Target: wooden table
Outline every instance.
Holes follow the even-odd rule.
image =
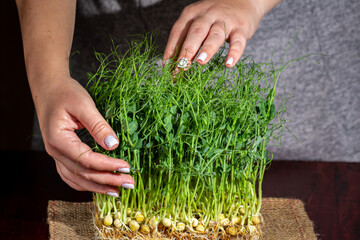
[[[332,239],[337,240],[354,239],[360,239],[360,164],[350,163],[333,163],[286,161],[273,161],[265,176],[263,188],[264,197],[289,197],[301,199],[306,203],[306,209],[310,218],[315,224],[315,231],[320,235],[320,239]],[[1,151],[2,169],[1,180],[3,184],[0,203],[0,239],[33,240],[39,240],[48,239],[48,226],[46,222],[46,212],[48,200],[82,201],[91,201],[91,194],[87,192],[77,192],[66,185],[60,178],[56,171],[54,162],[45,152],[21,152]]]

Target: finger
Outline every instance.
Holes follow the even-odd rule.
[[[177,56],[184,41],[189,28],[192,22],[192,20],[187,21],[179,19],[174,25],[170,33],[166,47],[164,52],[163,65],[167,64],[168,63],[170,59],[174,59]]]
[[[201,64],[206,64],[215,54],[225,41],[226,37],[225,27],[223,22],[215,22],[211,27],[208,35],[202,46],[196,61]]]
[[[57,161],[57,166],[58,172],[61,177],[68,185],[76,190],[81,191],[86,191],[95,192],[117,197],[119,196],[119,190],[117,187],[106,185],[96,183],[82,178],[73,174],[73,173],[69,171]]]
[[[178,57],[180,60],[185,58],[186,59],[190,61],[192,61],[198,52],[201,46],[208,35],[209,31],[211,27],[211,23],[208,19],[204,18],[198,18],[193,23],[189,29],[185,40],[183,44],[180,52]]]
[[[230,42],[229,51],[225,62],[225,66],[229,68],[233,67],[239,60],[243,53],[246,45],[246,38],[244,34],[239,30],[235,30],[237,31],[232,32],[229,37],[230,39],[229,44]]]
[[[89,146],[82,142],[74,132],[69,130],[63,130],[61,137],[58,137],[57,142],[51,144],[56,147],[57,152],[63,153],[61,155],[73,161],[73,162],[77,162],[86,168],[90,168],[95,170],[104,171],[117,171],[125,173],[129,173],[130,169],[129,164],[125,161],[120,159],[112,158],[102,154],[98,153],[92,151]]]
[[[62,158],[58,158],[59,162],[63,166],[69,171],[74,174],[74,175],[79,176],[87,180],[101,184],[103,184],[115,186],[123,186],[127,188],[133,188],[134,184],[134,180],[130,175],[126,174],[120,174],[107,171],[99,171],[88,168],[83,167],[83,166],[76,163],[65,157],[60,157]]]
[[[117,171],[125,173],[129,173],[130,171],[129,164],[125,161],[120,159],[112,158],[102,154],[93,152],[90,147],[81,141],[74,131],[74,124],[70,123],[67,121],[53,121],[51,125],[47,128],[49,129],[44,140],[46,149],[49,154],[54,158],[65,157],[72,160],[73,162],[77,162],[87,168],[91,168],[96,170],[107,171]]]
[[[114,149],[118,146],[119,142],[117,138],[115,133],[96,108],[95,104],[82,104],[89,107],[85,107],[73,109],[71,112],[78,113],[74,117],[86,128],[96,141],[98,143],[104,148],[108,150]]]
[[[56,163],[56,167],[57,171],[59,174],[62,180],[68,184],[69,186],[78,191],[86,191],[86,189],[84,189],[84,188],[80,186],[76,183],[72,181],[65,176],[62,171],[62,167],[60,167],[60,164],[56,161],[58,160],[54,159]]]

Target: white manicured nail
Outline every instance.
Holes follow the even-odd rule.
[[[128,168],[120,168],[116,171],[120,172],[125,173],[130,173],[130,169]]]
[[[115,145],[119,143],[118,141],[114,136],[110,135],[106,137],[104,141],[105,141],[106,146],[109,148],[111,148]]]
[[[113,197],[119,197],[118,193],[114,192],[107,192],[106,194]]]
[[[180,68],[186,68],[188,65],[188,61],[189,63],[188,59],[184,58],[181,58],[178,63],[177,67]]]
[[[202,52],[198,57],[197,59],[199,62],[199,60],[203,62],[205,61],[207,57],[207,53],[206,52]]]
[[[233,63],[233,58],[231,57],[227,59],[226,64],[226,65],[231,66]]]
[[[123,188],[132,189],[134,189],[134,185],[129,183],[125,183],[121,185]]]

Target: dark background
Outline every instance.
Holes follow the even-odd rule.
[[[30,150],[33,124],[34,108],[29,87],[27,80],[24,61],[20,27],[15,1],[9,0],[4,1],[0,1],[1,32],[0,45],[0,76],[1,80],[0,87],[0,124],[1,128],[0,139],[0,150]]]

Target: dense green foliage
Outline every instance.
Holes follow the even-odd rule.
[[[265,148],[271,141],[280,139],[285,121],[282,116],[286,109],[286,97],[280,100],[276,110],[274,104],[276,85],[280,74],[292,61],[283,64],[277,69],[269,63],[257,64],[249,58],[244,58],[232,69],[227,69],[224,65],[224,58],[221,51],[204,67],[194,62],[189,70],[180,72],[174,76],[174,65],[170,64],[163,67],[155,53],[154,41],[148,36],[130,43],[128,52],[120,54],[114,45],[110,55],[95,53],[100,63],[95,73],[89,75],[90,83],[88,89],[98,108],[119,136],[120,144],[116,150],[109,152],[96,145],[96,151],[128,161],[131,166],[131,173],[135,180],[135,190],[121,189],[119,198],[96,194],[96,202],[102,217],[111,213],[121,212],[121,219],[126,229],[127,208],[142,212],[147,223],[153,216],[172,219],[173,223],[182,222],[191,227],[191,222],[194,216],[201,220],[204,226],[208,226],[211,220],[218,221],[221,213],[231,220],[234,216],[241,216],[240,227],[251,223],[252,217],[258,215],[261,207],[261,186],[265,170],[273,157]]]

